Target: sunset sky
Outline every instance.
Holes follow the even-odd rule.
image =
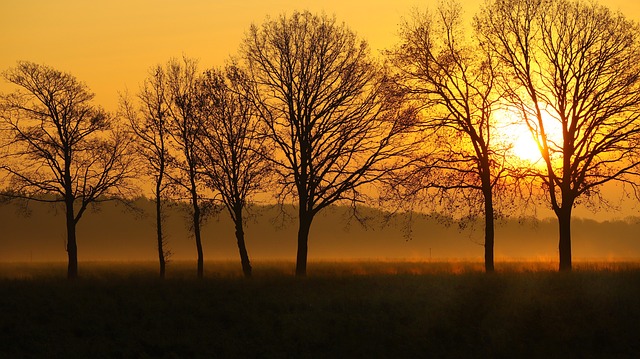
[[[112,112],[117,109],[118,93],[127,90],[135,94],[151,66],[184,55],[199,59],[201,68],[223,65],[225,60],[236,53],[244,34],[252,23],[261,24],[268,15],[274,17],[298,9],[333,14],[370,43],[374,55],[398,42],[398,24],[415,9],[435,9],[439,0],[380,0],[360,1],[338,0],[314,1],[306,0],[246,1],[198,0],[121,0],[99,1],[73,0],[1,0],[0,5],[0,72],[15,65],[17,60],[26,60],[48,65],[70,73],[86,83],[96,95],[96,102]],[[625,0],[601,0],[612,10],[618,10],[631,19],[640,20],[640,2]],[[479,8],[481,1],[462,0],[469,20]],[[0,91],[5,92],[11,89],[4,81],[0,81]],[[625,216],[616,212],[613,217]],[[597,217],[607,216],[600,212]],[[635,210],[626,214],[636,214]]]
[[[86,83],[96,94],[96,101],[109,110],[115,111],[119,92],[126,88],[135,93],[150,67],[182,55],[198,58],[202,67],[222,65],[227,58],[236,52],[243,35],[252,23],[261,24],[268,15],[274,16],[297,9],[334,14],[369,42],[374,52],[392,46],[397,40],[398,23],[414,9],[436,8],[438,0],[377,0],[363,1],[341,0],[312,1],[308,0],[246,1],[199,0],[120,0],[98,1],[74,0],[3,0],[0,4],[0,71],[14,66],[19,59],[46,64],[71,73]],[[608,0],[600,2],[640,21],[640,3],[626,0]],[[480,1],[463,1],[469,20],[479,7]],[[7,91],[7,84],[1,83],[0,90]]]

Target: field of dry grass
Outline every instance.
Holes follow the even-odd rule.
[[[423,275],[475,273],[485,271],[483,262],[464,260],[437,261],[383,260],[335,260],[310,262],[308,273],[310,277],[389,275]],[[134,277],[155,277],[158,271],[157,263],[148,261],[124,262],[98,261],[98,262],[80,262],[80,276],[86,279]],[[66,274],[66,262],[0,262],[0,279],[25,279],[64,278]],[[496,272],[504,274],[527,272],[556,272],[559,265],[554,260],[496,261]],[[574,272],[604,271],[640,271],[640,261],[606,261],[578,260],[574,262]],[[253,263],[255,277],[286,276],[295,274],[295,263],[288,261],[258,261]],[[209,278],[233,278],[242,276],[242,272],[238,261],[215,261],[205,263],[205,276]],[[187,279],[195,276],[196,267],[195,262],[179,261],[171,261],[167,266],[167,279]]]
[[[207,263],[204,281],[195,279],[195,266],[190,263],[172,263],[166,281],[158,280],[154,263],[81,263],[79,281],[66,281],[64,263],[0,263],[0,358],[78,357],[105,358],[153,357],[163,358],[258,357],[270,358],[293,357],[465,357],[635,357],[640,351],[637,328],[640,318],[640,263],[578,262],[574,273],[556,273],[554,262],[524,262],[498,263],[499,271],[493,275],[484,275],[480,262],[310,262],[308,278],[293,278],[294,264],[287,262],[264,262],[254,264],[255,276],[249,280],[242,279],[239,264],[232,262]]]

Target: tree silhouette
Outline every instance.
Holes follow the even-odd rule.
[[[192,227],[195,239],[197,252],[197,277],[202,279],[204,272],[204,261],[201,234],[202,212],[201,196],[202,186],[198,166],[198,156],[196,146],[199,128],[196,105],[197,81],[197,61],[186,57],[181,60],[173,59],[166,64],[166,91],[168,102],[168,128],[173,147],[179,155],[174,156],[171,165],[176,171],[171,171],[171,178],[176,185],[187,193],[191,205]]]
[[[166,247],[166,240],[163,233],[163,225],[164,219],[163,210],[166,193],[169,183],[166,179],[167,167],[171,159],[169,152],[168,125],[169,108],[167,103],[166,72],[162,66],[156,66],[150,70],[149,75],[140,89],[138,96],[139,104],[139,109],[126,97],[122,97],[120,103],[120,109],[125,118],[129,121],[130,128],[136,138],[135,147],[137,152],[144,160],[145,167],[150,171],[150,175],[154,180],[153,192],[156,210],[156,223],[157,245],[159,264],[159,273],[161,278],[165,277],[167,259],[170,255],[170,251]]]
[[[256,192],[264,189],[264,181],[268,173],[268,164],[265,158],[272,153],[266,149],[265,137],[259,135],[258,127],[259,123],[252,104],[247,96],[248,78],[237,66],[229,65],[223,70],[212,69],[206,72],[199,82],[199,86],[197,107],[199,116],[200,132],[197,143],[202,171],[209,188],[218,193],[235,226],[235,233],[244,276],[251,277],[252,270],[244,236],[244,210],[250,199]]]
[[[497,137],[496,120],[493,114],[501,98],[495,84],[496,77],[493,61],[479,45],[465,39],[461,16],[461,4],[455,1],[448,1],[441,4],[435,13],[416,13],[402,25],[400,33],[401,42],[389,55],[399,71],[399,85],[408,96],[423,113],[419,125],[425,133],[421,151],[414,153],[416,159],[413,166],[393,185],[396,191],[405,190],[401,197],[410,201],[424,196],[429,203],[439,203],[448,211],[459,211],[460,203],[467,203],[470,213],[481,212],[485,219],[484,253],[485,257],[485,270],[491,273],[494,269],[494,196],[506,193],[506,151],[509,147]]]
[[[634,184],[630,178],[638,164],[638,150],[640,90],[640,32],[637,24],[619,13],[615,14],[605,7],[594,3],[560,0],[497,0],[486,5],[476,19],[477,31],[484,36],[483,40],[493,53],[509,70],[503,84],[510,100],[521,113],[539,147],[544,163],[544,170],[530,169],[542,184],[559,224],[559,270],[572,270],[571,244],[571,222],[572,208],[579,202],[599,201],[601,185],[613,181]],[[561,138],[554,138],[548,129],[555,124],[561,129]]]
[[[4,79],[20,87],[15,92],[0,97],[0,111],[7,138],[6,149],[7,156],[3,168],[9,175],[12,196],[30,200],[64,203],[67,234],[68,278],[72,279],[78,277],[76,226],[90,204],[106,200],[115,195],[125,196],[128,189],[127,181],[134,176],[131,158],[131,138],[116,126],[116,122],[103,110],[90,104],[94,96],[85,85],[69,74],[61,72],[50,67],[29,62],[18,62],[17,66],[3,73]]]
[[[261,27],[251,26],[243,42],[241,52],[255,87],[253,98],[270,140],[274,143],[275,151],[270,157],[280,184],[278,199],[296,198],[299,218],[296,276],[306,276],[309,231],[314,217],[319,211],[339,201],[360,202],[365,194],[362,189],[401,165],[398,159],[407,146],[401,142],[402,135],[411,124],[412,118],[395,113],[395,93],[389,88],[385,72],[371,59],[366,42],[358,40],[356,36],[346,25],[337,23],[335,19],[304,12],[295,12],[290,16],[281,16],[276,19],[265,21]]]

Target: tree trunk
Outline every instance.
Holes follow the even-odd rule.
[[[252,274],[252,269],[246,247],[244,236],[243,226],[242,211],[236,211],[235,216],[235,234],[239,251],[243,273],[246,278],[250,278]]]
[[[495,233],[494,224],[493,201],[491,189],[487,190],[489,191],[484,191],[485,213],[485,241],[484,245],[485,253],[484,252],[485,260],[485,272],[490,273],[494,272],[494,241]]]
[[[571,271],[572,269],[571,237],[571,206],[569,206],[560,209],[557,213],[559,228],[559,267],[559,271]]]
[[[156,218],[157,240],[157,244],[160,270],[159,277],[165,279],[165,254],[163,246],[162,219],[162,211],[160,191],[160,182],[156,187]]]
[[[193,220],[194,234],[196,243],[197,251],[197,276],[199,279],[203,279],[204,268],[203,251],[201,239],[200,226],[200,215],[201,217],[197,196],[196,194],[192,194],[193,214]]]
[[[78,276],[77,244],[76,239],[76,225],[74,209],[74,198],[68,198],[65,200],[67,239],[67,244],[66,248],[68,255],[68,270],[67,275],[68,279],[76,279]]]
[[[297,247],[296,275],[296,276],[301,277],[305,277],[306,275],[307,264],[308,246],[308,239],[310,228],[313,218],[311,214],[301,211],[299,213],[298,249]]]

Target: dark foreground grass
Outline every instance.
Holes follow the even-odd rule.
[[[375,357],[404,358],[462,358],[485,357],[587,358],[636,357],[640,354],[640,272],[637,265],[585,264],[573,273],[556,273],[539,264],[526,266],[513,264],[504,271],[489,276],[479,272],[476,264],[370,263],[314,263],[309,268],[310,278],[292,278],[293,264],[269,263],[255,265],[256,277],[248,281],[238,277],[236,268],[230,264],[208,265],[210,275],[203,280],[192,279],[191,266],[174,267],[173,276],[164,281],[156,279],[153,265],[96,264],[83,266],[83,278],[72,282],[64,280],[64,265],[0,265],[4,274],[0,280],[0,358],[217,358],[240,357],[283,358],[370,358]]]

